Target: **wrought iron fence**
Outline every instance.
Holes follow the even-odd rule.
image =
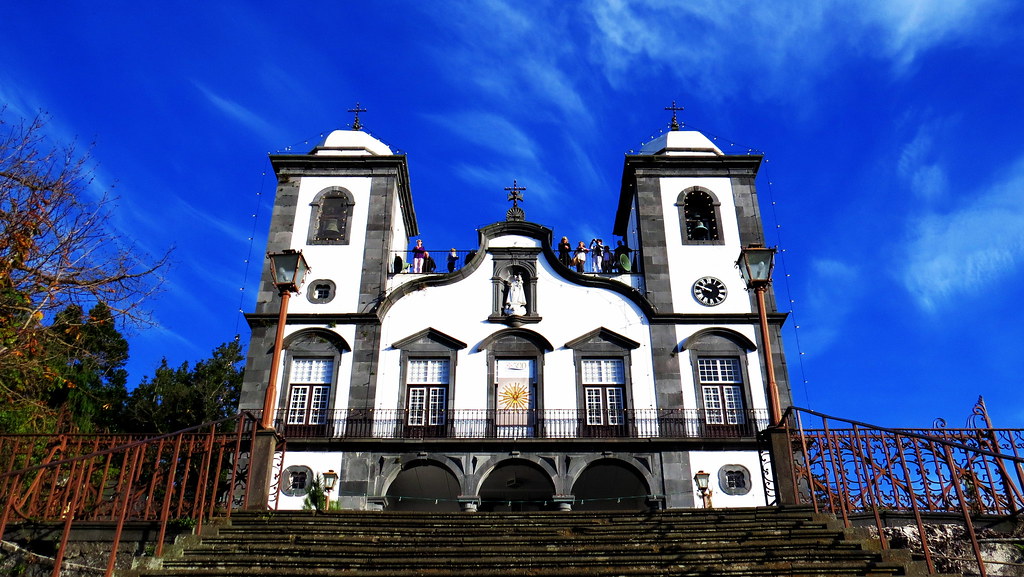
[[[112,575],[122,528],[126,521],[153,521],[160,525],[155,554],[160,557],[169,521],[176,519],[187,519],[195,522],[197,532],[214,513],[230,516],[231,509],[248,506],[250,482],[250,458],[259,421],[249,413],[161,436],[125,435],[0,435],[0,507],[0,536],[8,523],[25,520],[63,522],[64,528],[55,563],[54,575],[58,574],[73,520],[116,522],[113,546],[106,575]]]
[[[469,250],[427,251],[427,256],[422,263],[415,263],[413,251],[392,251],[388,270],[392,274],[412,273],[433,274],[456,272],[466,265],[476,255],[478,249]]]
[[[275,417],[275,429],[288,438],[349,438],[372,439],[432,438],[467,439],[506,439],[631,438],[729,438],[752,437],[768,426],[768,416],[765,410],[728,411],[724,410],[680,409],[674,410],[650,409],[590,411],[573,409],[476,410],[413,411],[393,409],[346,409],[320,412],[289,417],[289,410],[279,410]]]
[[[788,455],[773,454],[779,465],[789,467],[791,496],[780,495],[780,501],[813,505],[816,511],[832,512],[849,526],[851,516],[861,512],[873,515],[883,543],[887,547],[880,511],[905,511],[913,514],[929,568],[935,572],[921,515],[932,512],[954,512],[962,514],[983,575],[985,571],[971,517],[979,515],[1018,515],[1024,508],[1024,431],[992,428],[980,398],[973,415],[984,420],[983,427],[956,429],[940,427],[929,429],[890,429],[826,415],[805,409],[791,408],[783,418],[783,427],[788,430]]]

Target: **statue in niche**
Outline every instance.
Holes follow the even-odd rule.
[[[516,273],[512,277],[508,284],[508,288],[504,305],[503,314],[511,316],[523,316],[527,314],[526,302],[526,298],[522,280],[520,274]]]

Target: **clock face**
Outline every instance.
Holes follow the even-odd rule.
[[[697,301],[706,306],[715,306],[721,304],[726,299],[727,293],[727,289],[724,283],[720,280],[714,277],[707,276],[699,279],[693,284],[693,294]]]

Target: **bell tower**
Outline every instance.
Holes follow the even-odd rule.
[[[331,367],[331,380],[349,391],[341,398],[353,407],[372,406],[375,387],[373,365],[378,354],[379,324],[375,312],[382,297],[395,254],[403,254],[410,237],[418,234],[405,155],[395,155],[389,147],[361,129],[358,113],[366,110],[356,106],[352,130],[335,130],[307,154],[271,155],[270,160],[278,181],[266,252],[301,250],[310,269],[299,294],[290,300],[287,335],[314,329],[329,332],[339,351],[346,351]],[[260,408],[269,375],[279,300],[267,269],[263,271],[255,312],[246,316],[252,329],[241,409]],[[286,407],[287,387],[277,384],[280,397],[274,405],[279,409]],[[290,357],[281,359],[278,373],[286,384]]]
[[[626,156],[614,230],[635,251],[633,260],[643,281],[643,292],[657,313],[651,318],[652,347],[670,354],[655,354],[655,377],[659,408],[690,407],[709,409],[711,389],[701,384],[701,367],[724,356],[694,353],[696,343],[716,340],[709,335],[723,335],[719,348],[734,342],[745,377],[766,382],[764,387],[751,387],[739,401],[746,407],[762,408],[766,406],[768,368],[765,363],[756,296],[746,285],[736,265],[742,248],[765,245],[755,183],[762,157],[758,155],[726,155],[701,132],[682,129],[676,119],[674,102],[672,129],[643,146],[639,154]],[[770,286],[765,295],[774,373],[780,393],[782,408],[792,404],[781,343],[781,327],[787,315],[778,313]]]

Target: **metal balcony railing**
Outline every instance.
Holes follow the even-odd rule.
[[[473,439],[674,438],[733,438],[754,437],[769,425],[767,410],[650,409],[589,411],[572,409],[480,410],[471,409],[434,412],[391,409],[350,409],[316,412],[299,415],[287,410],[277,411],[274,428],[288,438],[315,438],[402,439],[406,438]]]
[[[453,255],[451,250],[428,251],[429,256],[425,261],[419,271],[415,270],[414,256],[413,251],[392,251],[389,266],[389,273],[394,274],[406,273],[437,274],[455,272],[459,270],[474,257],[478,250],[455,250]]]

